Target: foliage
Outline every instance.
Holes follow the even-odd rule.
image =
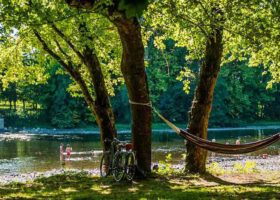
[[[223,64],[216,88],[210,121],[210,126],[238,126],[257,121],[278,121],[280,116],[279,63],[279,3],[275,1],[254,1],[250,3],[241,0],[227,1],[185,1],[163,0],[161,1],[151,1],[141,21],[146,45],[145,54],[149,86],[152,103],[161,113],[172,121],[186,124],[187,114],[186,110],[190,107],[199,70],[199,66],[202,61],[207,35],[211,33],[213,27],[224,26],[224,53]],[[2,112],[9,122],[24,120],[21,124],[39,117],[42,122],[55,127],[73,127],[90,123],[95,120],[89,114],[84,103],[80,98],[81,92],[77,84],[58,66],[57,61],[44,52],[41,44],[34,35],[34,30],[38,31],[49,46],[66,62],[70,60],[81,73],[94,97],[93,87],[86,68],[81,62],[79,57],[57,33],[54,29],[53,24],[69,39],[76,48],[82,51],[87,44],[94,48],[100,62],[106,85],[110,94],[116,120],[121,123],[130,123],[130,110],[126,91],[120,71],[121,45],[116,28],[102,15],[80,9],[70,9],[63,0],[37,1],[20,0],[11,2],[2,0],[0,4],[0,101],[6,106]],[[135,7],[135,1],[122,0],[119,5],[121,10],[125,10],[128,16],[139,16],[147,5],[147,1],[138,1]],[[217,24],[217,17],[213,11],[213,7],[217,7],[223,11],[225,20],[222,24]],[[87,28],[87,36],[81,34],[81,24],[85,24]],[[24,104],[31,105],[28,109],[24,109]],[[154,121],[159,122],[158,118],[154,115]],[[49,117],[41,117],[41,114]]]
[[[279,41],[279,16],[279,4],[267,1],[255,1],[250,3],[245,1],[217,1],[213,0],[209,1],[183,1],[165,0],[163,1],[154,1],[149,5],[148,10],[145,14],[146,22],[150,32],[157,32],[156,40],[157,47],[161,49],[165,48],[164,41],[171,38],[177,42],[176,45],[182,47],[186,47],[188,50],[187,60],[194,60],[203,58],[207,37],[216,27],[222,27],[224,32],[223,37],[224,44],[223,57],[223,63],[228,62],[249,60],[249,66],[264,66],[265,72],[271,74],[271,79],[268,83],[268,87],[272,87],[272,83],[279,82]],[[223,18],[223,20],[218,19]]]
[[[264,69],[260,67],[249,68],[247,60],[240,62],[229,62],[223,66],[216,87],[210,122],[210,126],[238,126],[257,121],[277,121],[280,115],[279,102],[280,95],[279,84],[274,84],[272,88],[267,91],[266,86],[270,79],[269,75],[262,75]],[[197,78],[198,62],[188,62],[184,59],[188,53],[186,49],[180,47],[176,47],[174,41],[170,40],[166,41],[166,49],[160,51],[155,47],[152,39],[146,49],[148,62],[147,71],[152,103],[162,114],[172,121],[178,123],[186,124],[187,116],[186,108],[190,108]],[[34,85],[26,83],[24,85],[20,83],[12,84],[0,94],[0,101],[14,102],[17,101],[18,109],[21,101],[25,100],[26,104],[31,103],[39,104],[40,109],[47,111],[42,113],[47,117],[40,117],[41,122],[36,121],[40,124],[44,123],[56,127],[73,127],[91,124],[94,120],[88,112],[84,103],[77,93],[73,88],[73,83],[63,71],[55,62],[51,62],[47,68],[44,68],[44,72],[48,77],[47,84],[40,84]],[[130,123],[130,117],[129,104],[127,100],[127,92],[124,86],[114,86],[114,91],[115,95],[111,99],[116,119],[118,123]],[[190,86],[189,95],[183,91],[183,84],[175,78],[181,75],[179,74],[186,65],[191,66],[186,69],[191,69],[193,76]],[[7,117],[11,119],[7,121],[9,126],[17,126],[11,122],[21,113],[7,110],[2,112]],[[22,121],[21,124],[35,124],[37,127],[36,122],[30,123],[34,119],[31,112],[25,112],[24,118],[29,119],[27,123],[24,122],[22,117],[17,117],[18,121]],[[154,122],[162,122],[155,115]],[[7,116],[15,116],[12,118]],[[67,93],[70,92],[71,96]]]
[[[16,29],[16,37],[7,37],[3,48],[12,50],[5,54],[1,54],[1,60],[5,61],[6,65],[17,66],[13,58],[18,54],[32,56],[37,56],[36,63],[37,61],[36,73],[43,69],[45,64],[59,62],[43,51],[42,45],[34,35],[34,31],[40,33],[43,40],[47,43],[48,47],[54,51],[64,62],[69,63],[70,60],[84,77],[90,88],[92,86],[89,80],[89,76],[87,71],[79,56],[75,50],[84,50],[86,45],[92,47],[97,55],[101,60],[101,65],[105,78],[106,85],[110,94],[114,95],[113,89],[114,85],[117,85],[122,82],[119,69],[121,45],[116,31],[108,20],[100,15],[92,13],[88,14],[75,9],[70,10],[64,1],[39,1],[28,3],[28,1],[22,0],[21,3],[8,4],[3,2],[1,16],[5,19],[3,22],[4,27]],[[28,71],[22,69],[19,73],[27,79],[26,75]],[[83,35],[82,27],[86,27],[87,36]],[[6,80],[11,82],[14,81],[10,75]],[[69,48],[69,42],[73,45],[75,49]],[[105,42],[112,39],[115,42],[109,43]],[[17,44],[23,47],[18,49]],[[22,59],[18,59],[17,62],[22,62]],[[79,94],[79,89],[74,91]],[[12,12],[16,9],[16,13]],[[11,71],[15,71],[12,67]],[[61,35],[58,31],[62,33]]]
[[[246,161],[244,165],[241,165],[243,164],[237,162],[234,164],[233,171],[239,173],[251,173],[256,171],[256,163],[253,161]]]
[[[159,161],[158,166],[158,168],[157,173],[161,175],[169,175],[173,174],[177,172],[177,173],[180,172],[176,169],[172,167],[172,154],[168,153],[170,154],[167,154],[164,161]]]
[[[207,166],[207,171],[212,174],[218,175],[222,175],[226,173],[225,169],[219,165],[220,164],[216,162],[212,162],[211,164]]]
[[[232,169],[226,169],[221,166],[220,165],[220,164],[216,162],[212,162],[211,164],[207,166],[207,171],[212,174],[218,175],[233,174],[243,174],[256,173],[257,171],[256,166],[257,166],[255,161],[252,161],[248,160],[244,163],[238,162],[234,162],[233,165]]]
[[[148,0],[121,0],[118,6],[120,11],[125,11],[126,15],[129,18],[138,16],[136,17],[138,17],[142,15],[143,11],[147,8],[148,4]]]

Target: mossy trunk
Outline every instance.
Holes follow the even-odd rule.
[[[128,91],[129,99],[135,102],[146,103],[150,102],[147,78],[145,71],[144,60],[144,47],[142,41],[141,30],[141,26],[136,18],[128,19],[122,17],[112,19],[118,30],[122,44],[123,48],[122,60],[121,65],[121,70],[124,77],[126,86]],[[150,174],[151,168],[151,108],[146,106],[136,105],[131,104],[132,120],[132,133],[134,149],[136,152],[136,157],[138,166],[141,170]]]
[[[216,29],[214,33],[208,37],[206,48],[204,61],[201,66],[198,85],[197,85],[194,98],[191,109],[189,113],[189,119],[188,130],[190,133],[205,139],[207,139],[207,134],[208,124],[213,98],[214,90],[220,69],[222,54],[223,47],[222,42],[222,29]],[[207,151],[198,147],[191,143],[187,143],[186,170],[192,173],[205,173],[206,168]]]

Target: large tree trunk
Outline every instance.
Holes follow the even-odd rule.
[[[194,98],[189,116],[189,121],[188,130],[190,133],[205,139],[207,138],[207,134],[208,124],[213,98],[214,90],[220,69],[222,54],[223,47],[222,42],[222,29],[216,29],[213,34],[209,36],[207,41],[205,55],[205,59],[201,66],[200,71],[199,81],[196,89]],[[200,148],[191,143],[187,143],[186,170],[193,173],[201,173],[205,172],[206,167],[207,151]]]
[[[148,86],[144,63],[144,50],[141,33],[141,27],[136,17],[134,17],[129,19],[125,17],[123,13],[119,13],[118,6],[119,1],[112,1],[116,4],[108,7],[109,16],[107,16],[117,27],[122,42],[123,50],[121,68],[125,81],[127,87],[130,100],[137,102],[146,103],[150,102],[149,95]],[[151,110],[148,106],[131,105],[132,119],[132,127],[133,143],[136,154],[137,164],[139,168],[145,172],[151,172]],[[85,0],[65,0],[69,5],[75,7],[82,7],[90,10],[94,5],[95,1]]]
[[[100,128],[101,136],[101,140],[103,143],[104,150],[109,150],[110,146],[111,145],[107,143],[106,144],[105,139],[112,139],[117,136],[117,132],[115,126],[115,121],[113,112],[109,98],[109,96],[105,83],[103,74],[101,68],[100,63],[93,49],[87,47],[84,52],[84,62],[89,70],[90,76],[94,86],[95,96],[95,110],[97,122]]]
[[[141,30],[141,26],[136,18],[128,19],[121,17],[112,19],[118,30],[121,40],[123,48],[122,60],[121,67],[122,74],[123,74],[128,91],[129,99],[135,102],[146,103],[150,102],[147,78],[145,71],[144,60],[144,47],[142,41]],[[146,106],[131,105],[132,119],[132,128],[133,142],[134,148],[136,152],[136,156],[138,167],[145,172],[151,172],[151,108]]]

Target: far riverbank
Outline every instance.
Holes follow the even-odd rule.
[[[9,127],[11,128],[7,128],[0,130],[0,133],[20,133],[41,134],[74,134],[78,133],[83,134],[99,134],[99,130],[98,127],[84,128],[63,129],[49,128],[15,128]],[[208,130],[209,132],[214,131],[233,131],[254,130],[269,130],[267,129],[274,130],[272,129],[279,130],[280,128],[280,122],[277,126],[277,124],[273,125],[253,125],[241,127],[235,127],[213,128],[209,128]],[[157,124],[153,126],[152,132],[155,133],[169,132],[170,133],[174,132],[174,131],[164,124]],[[116,128],[118,128],[118,133],[121,134],[127,134],[131,132],[129,126],[130,125],[120,125]],[[183,129],[185,129],[184,125],[180,124],[176,125]]]

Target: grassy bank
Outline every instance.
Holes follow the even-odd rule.
[[[251,174],[243,177],[243,183],[239,177],[216,177],[208,174],[203,176],[191,175],[182,175],[174,177],[157,177],[145,180],[135,181],[132,183],[115,183],[112,178],[101,179],[97,177],[90,177],[84,173],[75,174],[71,173],[53,176],[48,178],[42,178],[30,183],[24,184],[12,184],[0,187],[0,197],[3,199],[123,199],[193,199],[276,199],[280,199],[280,172],[277,174],[269,174],[256,176]],[[230,182],[229,179],[233,181],[238,180],[238,184]],[[252,177],[247,180],[248,176]]]

